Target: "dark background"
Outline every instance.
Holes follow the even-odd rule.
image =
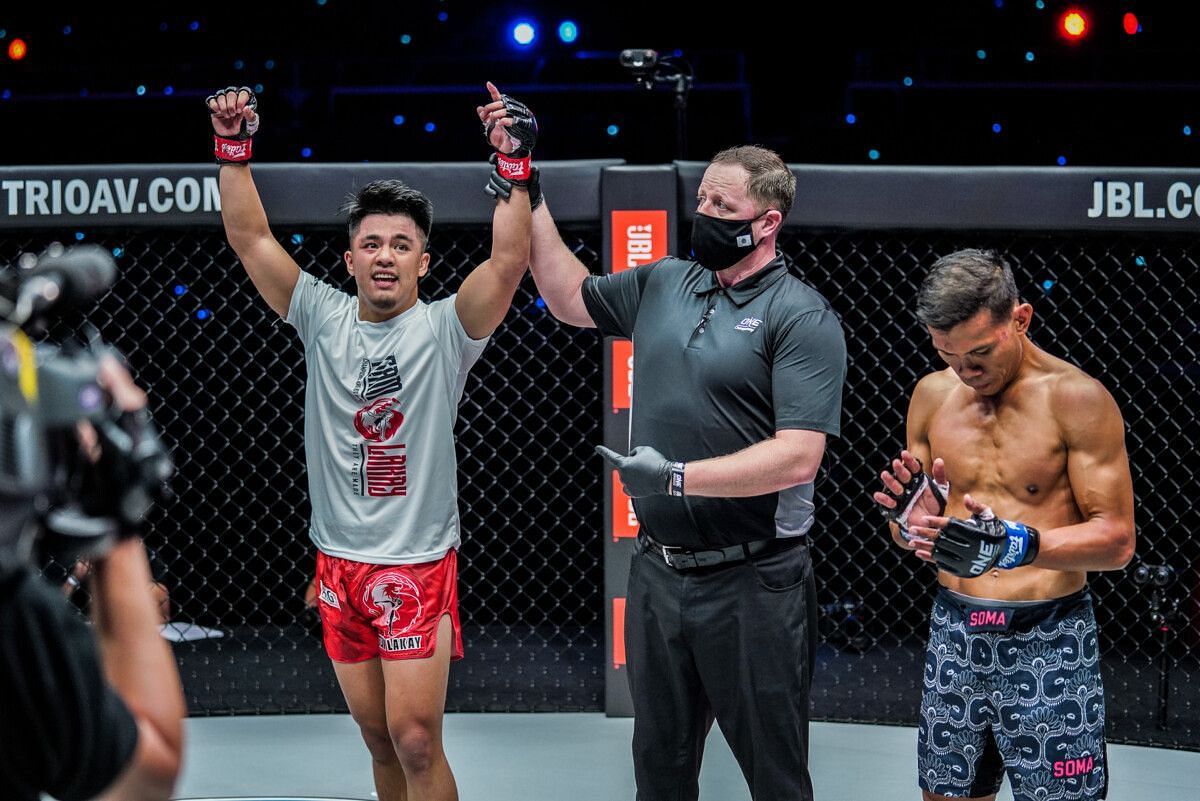
[[[4,3],[0,10],[0,117],[6,161],[13,164],[188,162],[208,157],[201,98],[227,83],[260,85],[264,128],[256,144],[260,159],[274,161],[468,161],[487,156],[472,116],[488,78],[533,106],[544,128],[539,158],[618,157],[634,162],[661,162],[676,157],[674,101],[669,89],[641,90],[616,61],[620,48],[649,47],[687,59],[696,73],[689,105],[689,157],[704,159],[730,143],[757,142],[776,148],[791,163],[1191,165],[1200,133],[1200,93],[1195,50],[1198,14],[1192,3],[965,0],[901,3],[808,3],[727,6],[721,14],[700,3],[616,2],[599,3],[305,0],[285,3]],[[1081,8],[1090,23],[1086,37],[1072,43],[1059,33],[1059,19],[1068,8]],[[538,24],[538,39],[524,50],[512,44],[509,28],[520,17]],[[575,21],[580,35],[572,45],[560,42],[555,29],[564,18]],[[28,44],[27,57],[16,63],[4,54],[18,36]],[[1134,11],[1143,29],[1132,36],[1123,31],[1123,14]]]
[[[695,4],[591,3],[564,14],[552,3],[362,2],[304,0],[285,4],[54,4],[0,5],[0,127],[6,164],[200,163],[211,157],[203,97],[228,83],[255,85],[265,125],[255,144],[259,160],[285,162],[482,160],[487,154],[473,111],[487,78],[534,106],[543,127],[539,159],[609,157],[656,164],[677,157],[672,93],[643,90],[617,63],[618,50],[635,45],[681,54],[696,70],[687,131],[692,159],[743,141],[770,145],[790,162],[870,164],[1190,166],[1200,129],[1195,14],[1182,3],[1080,3],[1092,25],[1086,40],[1070,43],[1056,32],[1065,3],[999,0],[880,4],[800,4],[788,13],[745,3],[720,16]],[[1183,612],[1165,646],[1172,678],[1168,726],[1157,724],[1159,640],[1151,594],[1123,570],[1097,577],[1113,738],[1194,748],[1198,746],[1196,541],[1190,530],[1197,365],[1195,268],[1200,259],[1192,236],[792,230],[780,246],[832,300],[855,338],[847,407],[858,412],[821,478],[823,537],[817,538],[823,641],[813,707],[816,717],[911,724],[919,701],[920,658],[932,576],[880,543],[879,523],[868,503],[881,446],[899,441],[903,398],[934,360],[907,306],[920,273],[936,255],[967,245],[997,247],[1014,258],[1022,291],[1036,304],[1043,343],[1104,379],[1125,408],[1139,504],[1139,562],[1173,564],[1181,578],[1170,590]],[[148,541],[158,552],[179,618],[223,629],[226,638],[177,646],[192,714],[344,709],[301,595],[312,569],[300,437],[301,354],[252,292],[218,228],[46,231],[0,238],[0,264],[54,240],[100,241],[118,256],[123,277],[90,317],[123,350],[156,399],[155,413],[181,467],[175,503],[158,511]],[[463,608],[469,655],[453,672],[449,706],[459,710],[600,709],[604,689],[600,474],[583,443],[599,441],[601,348],[595,333],[569,331],[546,316],[528,282],[472,380],[458,430],[464,530]],[[441,226],[432,243],[437,260],[426,296],[443,297],[484,254],[486,228]],[[302,265],[338,280],[342,228],[276,231]],[[599,269],[600,228],[589,226],[567,235],[583,262]],[[508,26],[522,16],[539,23],[539,41],[523,51],[510,44]],[[567,17],[580,27],[576,43],[561,44],[553,29]],[[1142,32],[1128,35],[1120,26],[1125,12],[1137,12]],[[6,56],[16,37],[29,45],[20,62]]]

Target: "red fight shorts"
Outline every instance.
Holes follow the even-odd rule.
[[[438,625],[443,616],[449,615],[454,639],[452,659],[462,659],[463,651],[457,592],[457,552],[453,548],[439,560],[422,564],[378,565],[347,560],[317,552],[318,608],[322,622],[325,650],[334,662],[355,663],[378,657],[391,660],[428,658],[434,655]]]

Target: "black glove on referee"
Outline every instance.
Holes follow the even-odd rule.
[[[497,169],[493,169],[489,178],[489,182],[483,190],[494,199],[500,198],[506,201],[510,199],[514,184],[500,175]],[[530,166],[530,176],[525,187],[529,196],[531,210],[535,210],[544,202],[540,186],[540,169],[536,166]],[[498,155],[494,152],[490,159],[491,163],[495,164]]]
[[[623,456],[603,446],[596,446],[595,451],[616,467],[626,494],[633,498],[664,494],[679,497],[684,495],[684,463],[669,460],[651,446],[635,446],[628,456]]]

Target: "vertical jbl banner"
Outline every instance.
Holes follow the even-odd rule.
[[[668,254],[668,243],[676,242],[676,172],[672,166],[634,167],[607,167],[602,175],[603,263],[607,271],[615,273],[655,261]],[[605,470],[605,580],[607,655],[605,712],[610,716],[631,716],[632,708],[625,669],[624,626],[625,599],[630,561],[639,526],[630,499],[625,495],[615,471]],[[633,345],[629,340],[610,338],[605,343],[605,408],[604,439],[607,446],[623,454],[629,451],[630,414],[634,402]]]

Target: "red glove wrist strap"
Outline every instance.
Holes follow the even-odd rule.
[[[218,163],[241,163],[248,162],[252,156],[252,138],[240,139],[234,139],[214,134],[214,155]]]
[[[496,168],[501,177],[513,182],[527,182],[531,176],[531,156],[527,154],[523,157],[514,158],[511,154],[498,153],[496,155]]]

